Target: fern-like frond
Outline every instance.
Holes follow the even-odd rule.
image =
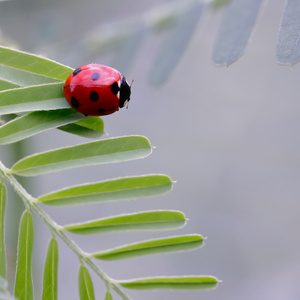
[[[175,230],[186,225],[186,217],[182,212],[171,210],[144,211],[114,216],[68,225],[59,225],[43,210],[42,205],[63,206],[96,204],[106,201],[120,201],[159,196],[169,192],[172,188],[173,183],[169,176],[160,174],[126,177],[68,187],[35,198],[28,193],[15,176],[36,176],[79,167],[122,162],[144,158],[151,154],[152,147],[148,139],[142,136],[123,136],[123,137],[104,139],[32,154],[15,161],[10,169],[0,162],[0,171],[2,179],[0,189],[0,266],[1,276],[5,279],[6,257],[5,253],[4,226],[6,197],[4,181],[10,185],[22,199],[26,208],[20,221],[17,267],[14,289],[14,295],[21,300],[32,300],[34,296],[32,276],[32,265],[34,241],[34,225],[31,211],[43,220],[52,232],[44,267],[42,300],[56,300],[58,293],[58,244],[55,237],[59,237],[78,256],[80,263],[78,281],[80,299],[95,299],[93,284],[88,267],[104,281],[106,288],[105,299],[112,299],[111,291],[115,291],[124,300],[130,299],[121,288],[153,289],[157,288],[188,289],[211,288],[219,282],[213,277],[201,276],[197,277],[170,277],[120,281],[112,279],[94,263],[93,258],[101,260],[114,260],[125,259],[141,256],[190,250],[200,248],[204,239],[200,234],[185,234],[141,241],[94,253],[87,253],[69,237],[69,234],[79,234],[90,235],[111,232],[169,230]],[[103,120],[97,117],[85,117],[70,108],[62,93],[62,81],[72,69],[50,60],[15,50],[0,47],[0,76],[2,84],[10,89],[0,91],[0,114],[15,114],[8,123],[3,120],[3,124],[0,128],[0,145],[9,145],[55,128],[74,134],[90,138],[99,138],[104,132]],[[27,80],[22,81],[23,76],[28,76]]]

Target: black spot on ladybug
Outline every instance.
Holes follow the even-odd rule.
[[[99,109],[98,112],[100,114],[105,114],[106,113],[105,109]]]
[[[91,75],[91,79],[94,81],[98,80],[100,77],[101,76],[100,73],[96,72],[95,72]]]
[[[99,96],[97,92],[93,91],[91,91],[90,96],[90,100],[94,102],[95,102],[99,100]]]
[[[72,95],[71,102],[72,107],[76,109],[77,108],[79,108],[80,104],[77,99],[73,96]]]
[[[114,82],[111,86],[111,90],[114,95],[118,95],[117,94],[119,91],[119,87],[117,82]]]
[[[81,68],[77,68],[77,69],[73,71],[73,77],[74,77],[82,71],[82,69]]]
[[[125,103],[129,101],[130,101],[131,89],[130,85],[129,85],[124,76],[122,76],[121,80],[120,95],[119,106],[120,108],[124,107]]]

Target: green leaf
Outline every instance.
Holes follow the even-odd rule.
[[[0,47],[0,71],[2,67],[3,69],[9,70],[7,76],[5,72],[0,72],[5,74],[1,74],[5,78],[0,77],[1,80],[13,81],[20,77],[20,82],[14,83],[21,86],[34,85],[42,83],[47,83],[54,79],[59,80],[65,80],[72,71],[73,73],[73,69],[49,59],[43,57],[12,49],[5,47]],[[34,82],[38,78],[39,82]],[[27,82],[23,82],[23,80],[28,80]],[[19,77],[19,73],[23,75]]]
[[[276,50],[276,54],[278,63],[283,64],[292,65],[300,61],[300,45],[299,41],[300,27],[300,20],[299,16],[300,12],[300,6],[298,0],[288,0],[285,9],[283,18],[280,27],[277,46]]]
[[[39,197],[36,201],[49,205],[77,205],[95,203],[106,201],[112,201],[129,200],[138,198],[155,196],[164,194],[170,191],[172,187],[172,181],[168,176],[164,175],[145,175],[147,176],[129,177],[122,178],[101,182],[77,186],[65,189]]]
[[[177,19],[175,25],[172,30],[158,54],[154,61],[153,66],[151,69],[149,79],[150,84],[157,86],[163,83],[170,75],[178,64],[186,49],[193,34],[197,24],[201,16],[205,6],[203,2],[199,1],[195,1],[189,8],[186,12],[182,13]]]
[[[31,214],[29,211],[25,211],[21,218],[19,231],[18,250],[17,265],[15,281],[14,292],[15,296],[21,300],[32,300],[34,297],[33,291],[32,274],[32,256],[34,237],[33,219]]]
[[[85,266],[81,265],[79,271],[79,288],[80,300],[95,300],[93,285],[91,278],[87,269]]]
[[[152,240],[136,243],[102,252],[91,254],[91,258],[92,257],[103,260],[111,260],[124,259],[147,255],[166,253],[172,252],[185,251],[195,249],[201,247],[203,243],[203,237],[200,235],[194,234],[192,235],[187,235],[171,237]]]
[[[57,129],[59,129],[69,133],[88,138],[96,139],[101,137],[104,133],[104,123],[102,119],[98,117],[94,117],[90,116],[74,123],[62,126]]]
[[[11,89],[18,87],[19,87],[19,86],[10,82],[3,80],[0,79],[0,91],[4,90]],[[0,72],[0,76],[2,75]]]
[[[46,84],[8,90],[2,91],[0,93],[0,115],[7,114],[25,112],[39,110],[54,110],[64,108],[70,108],[70,106],[63,94],[62,87],[63,83],[54,83],[50,84]]]
[[[113,138],[100,141],[91,142],[75,146],[67,147],[26,157],[17,162],[11,169],[11,173],[12,173],[24,176],[31,176],[54,172],[76,167],[92,165],[126,161],[145,157],[151,153],[151,147],[149,142],[145,137],[139,136],[127,136],[125,137]]]
[[[130,289],[146,290],[151,289],[169,289],[184,290],[189,289],[187,290],[194,289],[210,289],[215,288],[218,283],[219,282],[217,278],[210,276],[184,276],[180,277],[156,277],[152,278],[136,279],[124,281],[117,281],[117,283],[123,287]]]
[[[105,300],[113,300],[112,296],[109,290],[107,290],[105,296]]]
[[[218,66],[228,66],[238,59],[243,53],[247,45],[257,19],[264,0],[237,0],[231,2],[228,7],[223,18],[213,52],[213,62]]]
[[[23,70],[17,69],[13,67],[7,66],[0,63],[0,79],[2,83],[1,86],[2,86],[1,90],[6,88],[6,89],[19,87],[23,87],[36,85],[52,83],[56,82],[60,82],[60,80],[44,76],[39,75]],[[0,54],[0,60],[1,58],[1,52]]]
[[[56,240],[53,236],[49,243],[47,256],[46,258],[44,270],[42,300],[56,300],[57,298],[58,284],[58,245]]]
[[[16,142],[50,129],[55,128],[62,125],[74,122],[83,118],[85,118],[85,116],[76,112],[75,110],[71,109],[59,109],[61,110],[49,111],[39,111],[33,112],[15,119],[5,124],[0,127],[0,145],[2,145]]]
[[[5,240],[5,225],[4,221],[5,219],[6,199],[6,188],[4,183],[3,180],[0,184],[0,276],[4,278],[6,278],[6,259]]]
[[[110,232],[117,231],[140,230],[162,230],[173,229],[181,227],[185,225],[186,220],[184,214],[178,211],[150,211],[148,212],[136,213],[123,215],[100,219],[100,220],[91,221],[84,223],[69,225],[63,227],[62,230],[68,231],[72,233],[85,235],[90,234],[97,234]]]

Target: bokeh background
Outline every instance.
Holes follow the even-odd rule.
[[[31,193],[36,196],[70,185],[112,178],[120,176],[159,173],[167,174],[177,181],[172,192],[162,197],[144,199],[122,203],[107,203],[85,207],[51,208],[45,207],[46,211],[60,224],[143,210],[174,209],[183,211],[189,219],[187,226],[175,233],[199,233],[207,237],[204,247],[197,251],[167,255],[161,255],[114,262],[100,262],[101,268],[113,278],[124,279],[142,276],[197,274],[214,275],[223,281],[215,291],[127,291],[133,299],[156,299],[251,300],[295,300],[300,298],[299,276],[300,272],[299,204],[300,184],[300,143],[299,132],[300,124],[300,66],[284,67],[276,64],[275,47],[285,1],[269,1],[265,6],[246,52],[243,57],[228,68],[216,68],[211,61],[212,50],[224,10],[211,11],[201,20],[185,53],[172,75],[161,87],[155,88],[148,84],[149,72],[153,66],[153,58],[160,47],[165,35],[152,32],[143,42],[130,69],[125,75],[129,81],[134,80],[129,108],[104,118],[106,131],[109,137],[135,134],[146,135],[156,148],[151,156],[145,159],[121,164],[83,168],[35,178],[24,182]],[[73,0],[55,1],[24,0],[0,2],[0,26],[2,43],[14,44],[21,49],[46,56],[74,67],[93,62],[113,65],[113,56],[108,52],[89,52],[85,41],[95,33],[106,35],[103,28],[110,28],[110,24],[125,24],[160,8],[164,4],[173,2],[165,0],[140,1],[134,0],[119,1]],[[78,259],[64,244],[60,243],[59,299],[79,299],[77,288]],[[88,237],[71,236],[88,252],[99,250],[142,239],[162,236],[167,233],[128,233]],[[81,138],[54,130],[29,139],[22,145],[22,155],[87,141]],[[36,218],[35,264],[34,268],[36,299],[40,298],[41,292],[43,265],[50,233],[46,226]],[[7,238],[10,244],[8,251],[11,258],[11,279],[13,275],[16,234],[8,227]],[[16,202],[8,201],[8,222],[13,224],[18,212],[23,208],[19,198]],[[97,299],[103,299],[105,289],[103,283],[92,273]],[[7,166],[11,166],[14,159],[8,146],[2,146],[0,154]]]

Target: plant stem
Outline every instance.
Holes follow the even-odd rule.
[[[4,166],[0,160],[0,171],[7,182],[13,187],[16,192],[23,200],[25,204],[26,208],[29,208],[35,212],[44,222],[51,230],[55,234],[60,237],[67,246],[78,256],[80,260],[85,262],[105,283],[109,287],[110,287],[124,299],[126,300],[130,300],[130,298],[115,284],[114,280],[107,275],[86,255],[84,251],[68,237],[65,233],[60,230],[60,226],[50,218],[50,217],[40,206],[35,203],[36,199],[30,195],[16,179],[13,175],[9,174],[10,170]]]

